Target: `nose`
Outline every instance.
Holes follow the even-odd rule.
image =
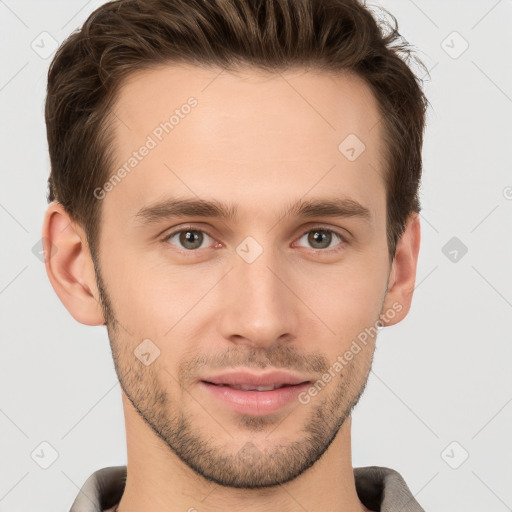
[[[250,263],[235,255],[233,268],[222,282],[223,289],[220,296],[224,298],[223,303],[219,310],[219,328],[223,337],[237,344],[244,344],[256,348],[268,349],[274,344],[292,340],[297,337],[298,319],[298,302],[290,288],[291,274],[287,269],[284,262],[279,263],[271,250],[265,250],[256,260]]]

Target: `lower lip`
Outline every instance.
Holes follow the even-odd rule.
[[[233,410],[239,413],[257,416],[274,413],[296,399],[297,401],[297,396],[309,386],[309,383],[305,383],[291,386],[285,386],[277,389],[266,391],[246,391],[232,388],[228,386],[217,385],[202,381],[199,383],[212,394],[217,399]]]

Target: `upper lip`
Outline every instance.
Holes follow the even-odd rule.
[[[273,371],[261,373],[257,373],[246,371],[232,371],[200,379],[203,381],[220,385],[251,386],[272,386],[295,385],[310,381],[307,378],[303,378],[285,371]]]

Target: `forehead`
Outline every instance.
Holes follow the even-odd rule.
[[[114,109],[117,113],[122,112],[123,119],[118,119],[117,128],[120,136],[129,135],[124,129],[148,133],[154,128],[154,123],[167,119],[192,96],[198,103],[203,131],[234,127],[220,122],[231,118],[238,124],[247,121],[245,128],[252,133],[270,128],[274,134],[285,127],[293,134],[311,136],[316,132],[336,132],[335,141],[349,129],[363,140],[369,139],[368,131],[378,123],[379,117],[376,100],[370,88],[363,79],[350,72],[330,73],[312,69],[308,70],[300,68],[286,71],[270,72],[252,68],[241,68],[236,71],[229,71],[214,67],[200,67],[182,64],[171,64],[135,72],[126,79],[121,86]],[[300,118],[308,123],[297,126],[294,122]]]
[[[124,165],[126,175],[109,195],[109,202],[123,202],[132,213],[168,190],[175,195],[195,195],[204,198],[236,195],[249,206],[251,197],[257,203],[259,194],[269,200],[274,193],[276,200],[285,192],[291,197],[302,197],[315,186],[315,192],[349,193],[360,202],[371,202],[372,190],[383,191],[384,148],[377,102],[369,87],[361,78],[349,73],[336,74],[298,68],[294,70],[271,73],[246,67],[235,72],[212,68],[173,64],[135,73],[122,84],[114,109],[114,155],[117,169]],[[143,157],[133,155],[144,146],[150,147]]]

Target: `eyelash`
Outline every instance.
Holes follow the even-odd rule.
[[[300,240],[303,236],[316,230],[336,235],[341,241],[335,248],[317,249],[310,248],[311,250],[320,253],[328,253],[330,254],[335,253],[343,249],[347,242],[345,238],[342,234],[335,230],[321,226],[315,226],[303,232],[298,239]],[[186,226],[167,234],[163,237],[162,242],[169,243],[168,240],[177,234],[188,231],[200,232],[205,234],[214,240],[216,238],[207,231],[207,230],[195,228],[192,226]],[[196,253],[201,249],[186,249],[177,247],[183,252],[190,253]]]

